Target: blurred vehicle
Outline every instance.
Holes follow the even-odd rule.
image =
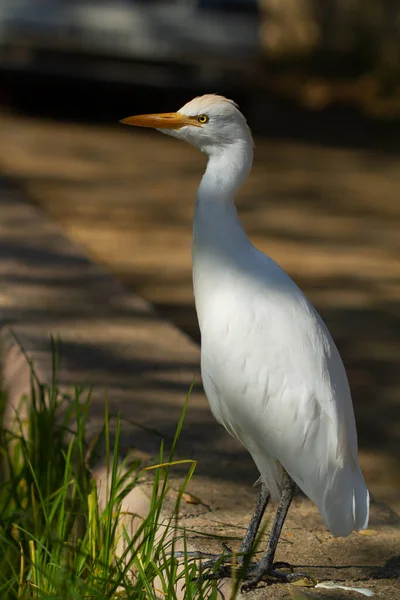
[[[258,0],[3,0],[0,7],[0,71],[58,77],[174,87],[197,86],[213,90],[213,84],[251,81],[254,76],[252,67],[261,58],[262,52],[259,40]]]

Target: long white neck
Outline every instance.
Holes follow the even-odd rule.
[[[253,148],[251,136],[250,139],[240,140],[234,144],[225,147],[218,152],[210,154],[206,170],[200,184],[197,195],[197,203],[206,203],[211,202],[215,205],[220,204],[233,203],[236,194],[238,190],[247,178],[251,170],[253,159]]]
[[[237,215],[234,200],[236,193],[247,177],[251,169],[253,156],[253,144],[250,136],[249,140],[238,142],[229,146],[220,153],[210,155],[205,173],[201,181],[197,194],[193,233],[193,280],[196,304],[201,328],[204,301],[210,294],[225,273],[243,267],[242,263],[249,251],[253,248]]]
[[[225,147],[218,152],[210,154],[206,169],[197,192],[195,216],[194,221],[194,244],[201,243],[207,240],[210,244],[213,234],[217,236],[216,243],[224,231],[231,232],[232,237],[238,236],[241,230],[240,239],[245,233],[237,216],[234,202],[236,193],[247,178],[251,170],[253,158],[253,143],[250,134],[248,139],[244,139]]]

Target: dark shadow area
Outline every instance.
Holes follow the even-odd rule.
[[[157,89],[153,86],[95,82],[57,78],[3,74],[1,102],[3,107],[15,113],[48,120],[103,125],[117,125],[120,119],[128,115],[138,113],[175,111],[195,96],[207,93],[218,93],[234,99],[247,117],[250,126],[255,135],[272,140],[296,140],[323,146],[377,150],[383,153],[396,154],[400,153],[400,119],[380,119],[365,115],[359,108],[336,102],[324,109],[311,110],[301,106],[294,100],[286,98],[272,90],[255,89],[248,91],[244,85],[236,86],[221,84],[213,89],[189,86]]]

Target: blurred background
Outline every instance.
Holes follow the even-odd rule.
[[[191,282],[191,225],[195,192],[204,167],[204,158],[191,148],[153,132],[135,131],[118,125],[119,119],[135,113],[176,110],[195,95],[217,91],[238,101],[257,139],[253,174],[238,198],[238,209],[253,242],[288,271],[320,311],[337,342],[349,374],[358,422],[361,459],[367,480],[378,497],[400,512],[400,235],[400,5],[398,0],[96,0],[2,0],[0,8],[0,174],[15,182],[74,238],[89,254],[156,306],[159,312],[199,342]]]

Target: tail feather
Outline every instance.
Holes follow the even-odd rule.
[[[359,468],[355,474],[354,481],[353,504],[354,527],[357,531],[365,529],[368,527],[369,517],[369,510],[370,500],[369,493],[364,480],[361,470]]]
[[[352,469],[349,464],[346,468],[339,470],[326,491],[323,495],[322,502],[316,499],[316,503],[327,526],[334,536],[345,537],[349,535],[354,530],[359,530],[367,528],[369,517],[369,493],[359,466],[355,464]]]

